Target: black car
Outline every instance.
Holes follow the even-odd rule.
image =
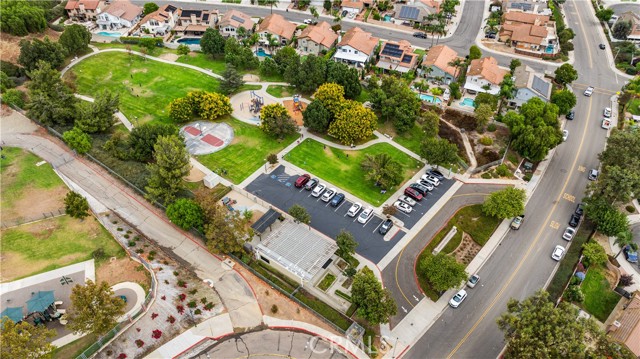
[[[579,216],[582,217],[584,213],[584,204],[580,203],[579,203],[576,208],[574,213]]]
[[[312,178],[314,179],[309,180],[304,187],[304,189],[309,191],[315,188],[319,182],[320,181],[316,178]]]
[[[393,221],[390,219],[386,219],[379,228],[378,230],[380,234],[384,235],[385,234],[393,227]]]
[[[446,178],[444,176],[440,171],[434,169],[430,169],[426,171],[426,174],[428,174],[434,177],[435,177],[441,181]]]
[[[575,214],[572,214],[569,222],[569,226],[575,228],[577,228],[579,224],[581,217],[574,213]]]
[[[575,116],[575,112],[576,111],[572,110],[566,115],[566,119],[569,120],[573,120]]]
[[[413,32],[413,37],[424,39],[428,38],[427,37],[425,33],[421,32],[415,32],[414,34]]]
[[[345,198],[345,195],[341,193],[337,193],[330,202],[331,206],[336,207],[342,203]]]
[[[599,48],[602,50],[605,50],[606,48],[605,44],[599,44]]]
[[[429,191],[427,187],[417,183],[413,183],[408,187],[412,188],[417,191],[424,196],[426,196]]]

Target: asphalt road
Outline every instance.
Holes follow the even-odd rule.
[[[576,119],[565,124],[570,134],[567,142],[559,145],[546,173],[526,207],[526,220],[519,231],[510,231],[485,265],[479,271],[482,285],[470,290],[467,300],[457,309],[447,308],[441,317],[407,353],[403,358],[496,358],[504,345],[503,336],[496,324],[496,320],[505,309],[509,298],[523,299],[545,286],[558,264],[549,257],[556,244],[567,245],[561,235],[576,205],[584,195],[587,180],[585,170],[598,167],[597,155],[604,148],[606,131],[600,128],[603,108],[610,106],[609,98],[624,82],[609,69],[607,56],[596,45],[605,42],[600,34],[599,25],[592,14],[590,2],[570,0],[564,6],[569,25],[576,32],[575,47],[575,66],[580,76],[575,86],[578,102],[576,109]],[[585,97],[580,93],[588,85],[596,86],[596,90],[592,97]]]
[[[637,13],[640,13],[640,4],[636,3],[621,3],[619,4],[615,4],[608,7],[612,9],[613,9],[615,13],[615,14],[619,15],[625,12],[629,11],[633,11]]]

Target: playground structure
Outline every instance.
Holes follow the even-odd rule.
[[[263,97],[256,94],[255,91],[251,91],[250,94],[251,98],[251,102],[249,108],[249,109],[252,114],[256,114],[256,115],[260,113],[262,106],[264,106],[264,99]]]
[[[293,113],[300,112],[303,110],[303,106],[301,101],[300,100],[300,95],[296,94],[293,97]]]

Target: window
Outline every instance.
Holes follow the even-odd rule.
[[[265,258],[264,256],[260,255],[260,259],[269,264],[270,264],[270,263],[269,259]]]

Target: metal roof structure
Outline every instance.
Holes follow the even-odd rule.
[[[280,213],[273,209],[269,209],[266,213],[259,218],[251,227],[258,233],[261,234],[270,226],[280,217]]]

